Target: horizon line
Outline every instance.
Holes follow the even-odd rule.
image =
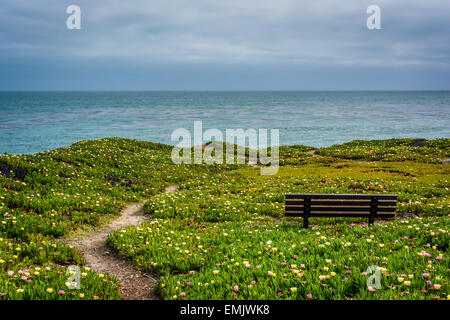
[[[58,89],[54,90],[50,90],[46,89],[44,90],[0,90],[0,93],[33,93],[42,92],[55,93],[96,92],[450,92],[450,89],[353,89],[355,90],[349,89],[342,90],[338,89],[314,89],[310,90],[296,89],[291,90],[289,89],[253,89],[245,90],[221,89],[211,90],[207,89],[195,90],[171,89],[152,90],[152,89],[145,90],[123,89],[91,90],[60,90]]]

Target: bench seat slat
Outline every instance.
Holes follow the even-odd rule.
[[[311,200],[311,205],[323,205],[327,206],[329,205],[350,206],[370,206],[371,203],[370,200],[331,200],[325,199],[327,200]],[[287,198],[286,202],[286,206],[296,206],[301,205],[301,207],[304,203],[304,201],[302,200],[288,200]],[[396,201],[383,200],[379,200],[378,203],[379,206],[393,206],[395,207],[397,203]]]
[[[360,213],[356,212],[350,213],[352,212],[336,212],[332,213],[328,212],[313,212],[308,216],[311,217],[337,217],[335,218],[344,217],[364,217],[368,218],[369,214],[364,212]],[[394,217],[395,215],[394,213],[388,212],[386,213],[380,212],[376,215],[383,218]],[[299,212],[297,213],[293,213],[285,214],[285,216],[292,217],[302,217],[304,216],[303,212]]]
[[[370,200],[373,196],[377,196],[379,200],[396,200],[398,195],[388,194],[297,194],[291,193],[285,195],[285,199],[302,199],[307,196],[311,197],[311,199],[330,199],[334,200],[339,199],[356,199],[360,200],[362,199],[366,199]]]
[[[365,212],[369,212],[370,210],[370,206],[364,206],[366,207],[360,206],[347,207],[339,206],[311,206],[311,211],[334,211],[338,212],[343,211],[356,212],[360,211]],[[379,206],[377,212],[395,212],[396,208],[394,207],[385,207]],[[285,210],[286,212],[293,211],[302,211],[304,207],[294,206],[286,206]]]
[[[327,211],[310,211],[312,212],[308,215],[316,214],[320,216],[327,215],[338,217],[344,214],[346,214],[350,216],[361,216],[365,217],[369,216],[369,212],[361,211],[333,211],[335,212]],[[285,216],[296,216],[301,217],[305,215],[303,211],[288,211],[290,212],[285,212]],[[393,212],[388,212],[382,211],[377,213],[376,217],[377,216],[382,216],[384,217],[389,216],[393,216],[396,214]]]

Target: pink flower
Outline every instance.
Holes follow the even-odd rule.
[[[186,293],[185,292],[181,292],[180,295],[180,296],[184,296],[182,297],[186,296]]]
[[[239,290],[239,287],[238,286],[234,286],[234,290],[237,291]]]
[[[373,288],[369,288],[370,293],[371,292],[375,292],[376,290]]]
[[[307,294],[307,298],[310,299],[312,299],[312,294]]]
[[[65,291],[63,290],[59,290],[58,293],[62,295],[63,294],[65,294]]]
[[[367,274],[367,272],[362,272],[361,275],[366,276]]]
[[[344,273],[348,274],[351,273],[351,270],[348,270]]]
[[[281,296],[283,295],[282,292],[278,292],[278,296],[282,297]]]
[[[423,277],[430,277],[430,274],[428,273],[423,273]]]
[[[307,250],[306,246],[304,249],[303,247],[303,251],[307,251]]]
[[[440,299],[440,296],[435,296],[432,298],[436,299]]]

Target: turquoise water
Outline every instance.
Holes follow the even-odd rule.
[[[27,92],[0,92],[0,153],[29,154],[69,145],[80,140],[110,137],[125,137],[171,144],[171,134],[174,129],[185,128],[192,132],[194,120],[203,120],[203,130],[210,128],[225,129],[275,128],[280,130],[280,145],[302,144],[320,147],[357,139],[383,139],[396,137],[425,138],[450,138],[450,92],[441,92]]]

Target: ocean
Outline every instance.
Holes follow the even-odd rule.
[[[76,141],[109,137],[123,137],[172,144],[171,135],[176,128],[185,128],[192,132],[194,121],[203,120],[203,129],[216,128],[223,132],[227,129],[279,129],[281,145],[301,144],[320,147],[346,142],[357,139],[420,138],[450,138],[450,91],[388,92],[280,92],[149,92],[0,92],[0,153],[30,154],[70,145]]]

